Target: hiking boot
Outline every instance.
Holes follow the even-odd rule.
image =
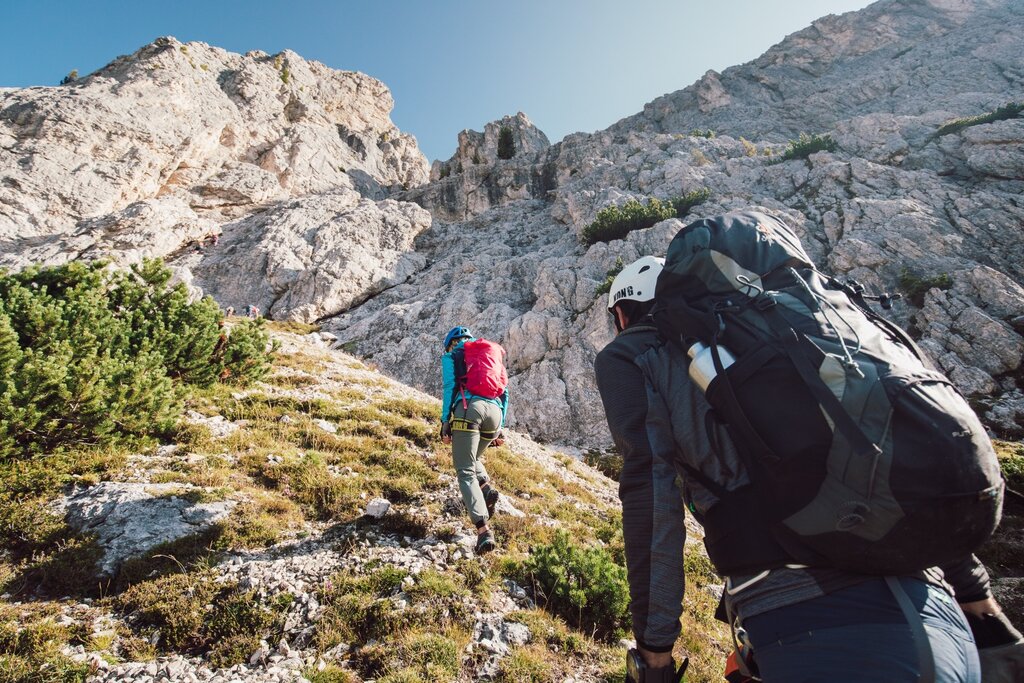
[[[488,518],[493,517],[497,503],[500,497],[499,492],[491,486],[484,492],[485,504],[488,514]]]
[[[492,531],[489,530],[478,536],[475,550],[478,555],[482,555],[496,548],[496,542]]]

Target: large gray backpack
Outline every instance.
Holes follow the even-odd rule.
[[[661,333],[683,353],[698,341],[705,345],[713,377],[705,392],[717,420],[727,427],[758,490],[759,507],[776,540],[795,561],[812,566],[831,566],[873,574],[904,574],[964,557],[983,543],[997,526],[1002,509],[1003,483],[991,441],[971,408],[946,377],[928,367],[915,343],[900,329],[873,312],[857,283],[844,284],[818,273],[792,230],[773,216],[755,212],[736,212],[687,224],[672,240],[657,286],[654,319]]]

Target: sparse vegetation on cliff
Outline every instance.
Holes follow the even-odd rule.
[[[822,151],[832,152],[836,150],[837,146],[835,142],[830,135],[825,134],[821,135],[809,135],[805,133],[801,133],[797,140],[791,140],[782,155],[780,161],[784,161],[808,158],[811,154]]]
[[[513,132],[511,128],[507,126],[503,126],[499,131],[497,151],[498,158],[504,160],[511,159],[515,154],[515,146],[513,136]]]
[[[587,245],[621,239],[634,230],[650,227],[663,220],[675,217],[683,218],[693,207],[706,201],[710,196],[710,191],[704,187],[664,202],[656,198],[649,198],[645,204],[636,199],[632,199],[619,206],[610,206],[599,211],[595,220],[583,229],[581,235],[582,242]]]
[[[1011,102],[986,114],[970,117],[955,119],[941,126],[936,132],[937,137],[957,132],[972,126],[990,123],[1019,117],[1024,110],[1024,103],[1018,102]]]
[[[918,275],[907,269],[903,269],[898,278],[897,283],[900,290],[913,305],[919,307],[923,306],[925,294],[930,290],[934,288],[946,290],[953,286],[952,277],[947,273],[942,273],[930,275]]]

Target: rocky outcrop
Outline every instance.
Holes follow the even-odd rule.
[[[102,576],[111,577],[124,560],[141,555],[155,547],[181,538],[200,534],[228,516],[236,502],[231,500],[199,502],[196,495],[205,493],[202,489],[176,484],[154,484],[106,482],[74,493],[58,506],[65,512],[68,525],[77,531],[94,535],[103,555],[98,568]]]
[[[192,282],[223,305],[240,311],[253,304],[269,317],[310,322],[329,315],[337,314],[377,293],[402,282],[424,265],[426,259],[412,250],[413,239],[431,224],[430,214],[415,204],[390,200],[372,201],[353,191],[341,190],[281,204],[257,215],[226,224],[216,245],[201,245],[176,257],[172,262],[179,270],[190,272]]]
[[[620,258],[626,263],[644,253],[662,253],[682,221],[668,221],[611,244],[581,245],[576,235],[604,206],[634,197],[670,197],[704,187],[712,190],[711,200],[694,211],[695,216],[754,206],[778,214],[798,230],[810,254],[829,272],[857,279],[876,292],[925,285],[923,302],[900,301],[893,312],[898,322],[918,328],[924,346],[965,392],[977,396],[1013,387],[1024,347],[1013,321],[1024,314],[1020,283],[1023,279],[1009,221],[1020,212],[1015,197],[1020,183],[978,174],[961,176],[864,159],[843,149],[775,165],[760,152],[773,146],[759,143],[754,154],[742,142],[723,135],[714,139],[664,134],[618,136],[608,133],[570,138],[553,148],[542,163],[554,165],[559,183],[550,202],[533,200],[508,203],[467,221],[436,225],[416,242],[429,265],[416,279],[331,322],[331,329],[381,367],[418,386],[437,389],[437,341],[451,325],[464,324],[507,345],[513,377],[513,423],[541,438],[592,446],[607,438],[592,376],[592,359],[614,333],[597,288]],[[874,137],[890,136],[893,147],[922,152],[945,141],[912,134],[897,140],[887,117],[850,122]],[[909,118],[901,125],[912,131],[929,127],[930,119]],[[1018,140],[1024,140],[1024,123],[1016,123]]]
[[[548,191],[554,187],[544,165],[537,163],[550,144],[545,134],[533,125],[523,112],[487,124],[483,133],[465,129],[459,134],[457,151],[447,162],[435,161],[430,172],[431,184],[405,193],[402,198],[419,203],[439,218],[446,220],[463,220],[478,215],[491,208],[518,199],[544,199]],[[503,133],[506,137],[504,155],[499,154],[499,141]]]
[[[1024,31],[1024,15],[1011,2],[879,2],[861,14],[828,18],[789,38],[755,62],[705,78],[692,88],[661,98],[639,115],[596,134],[574,134],[536,155],[483,165],[481,171],[535,180],[544,191],[469,204],[476,195],[461,189],[462,178],[443,177],[415,191],[416,199],[441,220],[416,241],[428,265],[415,279],[330,322],[337,334],[384,369],[415,385],[438,392],[437,341],[449,327],[460,323],[504,343],[509,353],[513,399],[511,422],[540,438],[590,447],[608,440],[592,374],[592,359],[614,333],[597,288],[618,261],[663,251],[681,222],[669,221],[610,244],[582,245],[577,237],[602,207],[632,199],[669,198],[707,187],[712,196],[686,219],[754,206],[782,217],[798,231],[809,253],[825,271],[861,281],[872,291],[907,291],[890,315],[916,333],[934,362],[967,394],[982,402],[1016,388],[1021,367],[1024,261],[1016,230],[1024,219],[1017,196],[1024,188],[1019,167],[1024,121],[1018,118],[977,125],[938,135],[940,127],[953,118],[974,115],[1004,103],[1007,92],[1024,92],[1024,54],[997,38],[991,58],[964,37]],[[808,129],[831,134],[837,149],[779,163],[785,146],[775,141]],[[896,76],[890,62],[902,66],[900,96],[891,101],[849,97],[849,88]],[[950,82],[934,70],[907,66],[936,56],[934,44],[942,44]],[[686,133],[708,127],[751,135],[706,137]],[[1013,419],[1012,401],[997,401],[1004,423]],[[745,127],[746,117],[763,122],[761,129]],[[651,114],[664,104],[667,114]]]
[[[182,44],[172,38],[162,38],[88,76],[62,86],[6,90],[0,94],[0,251],[4,266],[17,269],[31,262],[56,262],[104,255],[126,263],[143,256],[165,256],[193,239],[216,231],[219,225],[292,198],[347,189],[375,198],[425,182],[429,169],[413,138],[397,129],[388,118],[394,103],[385,85],[363,74],[335,70],[287,51],[274,55],[256,52],[239,55],[200,43]]]

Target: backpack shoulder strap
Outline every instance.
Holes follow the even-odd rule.
[[[461,394],[465,404],[465,396],[464,387],[466,372],[465,356],[463,347],[461,345],[452,350],[451,354],[454,366],[455,380],[455,384],[451,400],[452,406]]]
[[[799,333],[790,326],[774,306],[768,306],[763,310],[765,319],[779,338],[786,354],[792,363],[806,386],[832,419],[837,429],[849,443],[856,455],[876,459],[881,453],[881,449],[867,437],[814,369],[804,351],[807,345],[817,348],[805,335]]]

